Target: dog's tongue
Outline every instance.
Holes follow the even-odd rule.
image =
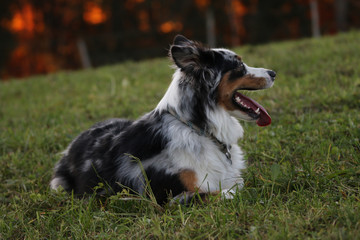
[[[258,126],[266,126],[270,124],[271,124],[271,118],[267,112],[264,107],[263,107],[258,103],[252,99],[241,94],[242,93],[237,92],[236,95],[237,96],[241,99],[242,103],[243,106],[244,104],[249,107],[255,112],[259,109],[258,112],[260,112],[259,117],[259,118],[256,122]]]

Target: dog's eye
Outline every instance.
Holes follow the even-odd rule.
[[[245,67],[243,63],[241,61],[238,66],[238,69],[242,71],[245,70]]]
[[[233,60],[233,62],[235,65],[237,69],[241,69],[244,68],[244,64],[243,63],[240,59],[241,58],[235,57]]]
[[[243,74],[241,75],[246,75],[247,72],[244,64],[241,62],[238,68],[238,70]]]

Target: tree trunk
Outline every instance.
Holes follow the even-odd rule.
[[[88,52],[87,47],[85,41],[81,38],[80,37],[77,41],[77,45],[81,61],[83,69],[87,69],[92,67],[90,58]]]
[[[310,0],[311,19],[312,29],[312,36],[316,38],[319,37],[320,37],[320,31],[319,16],[318,5],[317,0]]]
[[[210,47],[215,47],[216,45],[216,41],[215,24],[215,19],[212,7],[210,6],[209,5],[206,11],[206,29],[207,43],[209,46]]]
[[[347,9],[348,1],[346,0],[335,0],[335,8],[334,6],[336,20],[337,30],[341,32],[346,31],[347,29]]]

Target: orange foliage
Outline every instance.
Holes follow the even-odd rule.
[[[207,7],[209,5],[210,1],[211,0],[196,0],[195,2],[198,8],[202,9]]]
[[[234,0],[233,0],[231,4],[233,10],[237,17],[238,16],[244,16],[247,12],[248,11],[244,4],[240,2],[242,1]]]
[[[149,19],[149,15],[147,11],[143,10],[141,10],[138,15],[139,21],[139,27],[140,31],[145,32],[149,31],[150,30]]]
[[[35,53],[31,51],[31,46],[29,46],[25,43],[18,46],[11,54],[8,61],[7,66],[8,73],[6,73],[1,77],[7,78],[9,73],[13,76],[20,77],[25,77],[34,74],[42,74],[52,72],[54,72],[59,69],[56,58],[50,53],[40,52]]]
[[[163,33],[169,33],[175,31],[179,32],[180,31],[183,29],[183,24],[180,22],[169,21],[162,23],[160,26],[160,31]]]
[[[20,12],[16,12],[13,17],[9,23],[9,30],[13,31],[14,32],[18,32],[24,30],[25,28],[30,29],[30,32],[33,28],[32,19],[32,17],[30,21],[25,21],[21,13]],[[31,24],[26,24],[26,22],[29,23]]]
[[[10,30],[15,31],[21,31],[25,30],[29,32],[32,32],[34,29],[34,16],[32,8],[33,7],[29,4],[25,4],[22,9],[16,12],[13,17],[11,21]]]
[[[146,0],[126,0],[124,4],[125,8],[129,10],[131,10],[135,8],[137,4],[140,4],[144,2]]]
[[[18,8],[14,7],[13,15],[11,19],[10,20],[6,19],[2,20],[1,25],[10,31],[14,33],[24,35],[24,34],[30,36],[31,38],[34,32],[35,31],[40,32],[44,31],[44,26],[42,13],[39,11],[35,11],[33,7],[29,3],[25,3],[21,8]]]
[[[107,16],[103,9],[97,4],[93,2],[89,2],[85,3],[85,10],[83,14],[83,18],[87,23],[95,25],[98,24],[105,22],[107,20]]]

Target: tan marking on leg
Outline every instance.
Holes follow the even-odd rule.
[[[195,192],[198,189],[197,184],[197,177],[195,172],[187,169],[188,170],[182,170],[184,171],[180,172],[180,180],[185,187],[187,191]]]

